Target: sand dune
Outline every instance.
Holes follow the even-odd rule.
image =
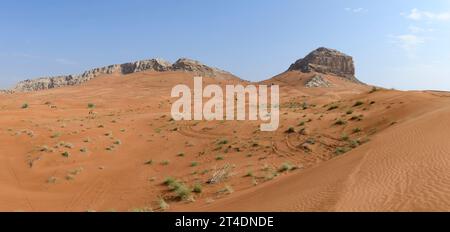
[[[161,211],[161,198],[170,206],[171,211],[443,211],[450,210],[449,144],[447,140],[449,128],[450,100],[446,93],[430,92],[405,92],[390,90],[371,91],[371,86],[359,85],[328,75],[324,77],[334,85],[329,88],[304,88],[300,79],[312,77],[294,72],[288,72],[269,81],[281,85],[281,126],[277,132],[259,132],[259,122],[239,121],[206,121],[176,122],[170,119],[171,87],[181,83],[192,85],[193,74],[182,72],[155,73],[143,72],[122,76],[103,76],[78,86],[36,92],[0,95],[0,190],[0,211]],[[201,190],[183,199],[162,182],[171,176],[188,189],[201,186]],[[228,170],[224,179],[216,184],[207,184],[213,175],[224,167]],[[205,83],[228,84],[239,80],[219,81],[205,77]],[[290,127],[296,133],[286,133]]]

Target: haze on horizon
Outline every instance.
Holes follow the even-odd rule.
[[[286,70],[291,63],[318,47],[323,46],[337,49],[354,57],[356,64],[358,78],[364,82],[389,88],[450,90],[450,0],[426,1],[400,0],[387,4],[373,1],[295,1],[240,1],[236,0],[223,2],[202,0],[196,1],[146,1],[142,0],[114,1],[94,1],[81,0],[72,2],[51,0],[33,1],[15,1],[7,0],[0,3],[0,56],[0,88],[7,88],[24,79],[65,74],[76,74],[91,68],[112,64],[157,57],[173,61],[180,57],[189,57],[231,72],[244,79],[253,81],[267,79]]]

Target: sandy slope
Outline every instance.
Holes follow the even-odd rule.
[[[221,211],[225,210],[236,211],[352,211],[450,211],[450,175],[449,168],[450,162],[448,137],[450,129],[450,121],[446,120],[450,115],[450,108],[448,105],[427,113],[379,134],[370,143],[343,156],[306,171],[279,180],[222,201],[199,210]]]
[[[277,132],[263,133],[258,130],[259,122],[218,121],[176,122],[170,120],[171,89],[175,84],[186,83],[192,86],[192,75],[188,73],[156,73],[146,72],[124,76],[101,77],[80,86],[30,93],[0,95],[0,211],[100,211],[159,210],[159,198],[164,199],[173,211],[207,210],[212,211],[230,210],[299,211],[444,210],[449,211],[449,145],[446,140],[449,124],[447,119],[450,113],[448,94],[435,92],[406,92],[382,90],[370,94],[369,86],[358,86],[327,76],[337,86],[330,89],[301,89],[292,78],[303,78],[291,72],[281,79],[281,126]],[[175,193],[161,183],[169,176],[177,179],[189,188],[197,184],[202,184],[202,193],[191,193],[195,202],[177,199]],[[219,168],[230,166],[228,177],[221,182],[213,185],[205,184]],[[283,162],[298,168],[289,172],[279,172]],[[345,154],[336,154],[339,148],[350,150]],[[211,79],[206,79],[207,83],[227,84]],[[296,133],[284,133],[291,126]],[[93,103],[96,107],[90,110],[87,103]],[[346,123],[337,126],[338,118]],[[23,103],[28,103],[29,107],[22,110]],[[363,104],[354,106],[359,100]],[[64,157],[66,151],[70,156]]]

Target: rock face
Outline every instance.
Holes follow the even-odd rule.
[[[322,47],[315,50],[302,59],[297,60],[294,64],[291,65],[288,71],[315,72],[325,74],[330,74],[338,76],[349,80],[357,83],[361,83],[355,76],[355,68],[354,63],[352,57],[333,49],[332,49]]]
[[[327,87],[331,87],[332,85],[331,83],[326,80],[320,75],[316,75],[308,81],[306,82],[305,87],[310,88],[315,88],[322,87],[326,88]]]
[[[231,74],[227,72],[219,69],[207,66],[197,61],[185,58],[181,58],[172,65],[172,70],[174,71],[178,71],[193,72],[200,76],[212,77],[220,79],[225,79],[223,78]]]
[[[175,64],[159,59],[144,60],[130,63],[119,64],[107,66],[86,71],[82,74],[78,75],[71,75],[50,77],[46,77],[19,82],[10,92],[27,92],[34,91],[77,85],[88,81],[101,75],[116,74],[126,75],[138,72],[147,71],[163,72],[172,71],[179,71],[190,72],[205,77],[211,77],[223,80],[237,78],[235,76],[228,72],[207,66],[197,61],[184,58],[178,60]]]

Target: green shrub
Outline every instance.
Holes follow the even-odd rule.
[[[190,166],[192,167],[196,167],[199,166],[199,162],[195,161],[193,161]]]
[[[294,166],[291,164],[287,162],[285,163],[283,163],[281,167],[277,170],[280,172],[285,172],[290,171],[294,169]]]
[[[201,193],[202,191],[202,185],[199,183],[195,183],[197,184],[194,184],[192,192],[197,193]]]
[[[339,106],[337,105],[331,105],[328,109],[328,111],[331,111],[339,108]]]
[[[66,151],[65,153],[64,151],[61,155],[64,157],[69,158],[70,157],[70,153]]]
[[[293,127],[289,127],[285,132],[285,133],[292,134],[290,133],[295,133],[295,129]]]
[[[346,147],[337,147],[335,151],[335,154],[340,155],[347,153],[350,149]]]
[[[164,185],[169,186],[176,182],[176,180],[172,177],[166,177],[166,178],[163,183]]]
[[[340,119],[338,120],[333,124],[338,125],[345,125],[346,123],[347,122],[341,119]]]
[[[29,107],[28,103],[24,103],[21,107],[23,109],[25,109]]]
[[[355,107],[360,106],[364,104],[362,101],[358,101],[352,106]]]
[[[88,103],[88,108],[92,109],[95,108],[95,104],[92,103]]]

